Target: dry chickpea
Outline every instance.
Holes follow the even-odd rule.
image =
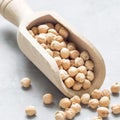
[[[81,105],[77,103],[72,103],[71,107],[70,108],[74,110],[76,114],[80,112],[81,110]]]
[[[65,120],[66,116],[65,112],[61,111],[59,111],[55,113],[55,120]]]
[[[75,60],[70,60],[71,64],[71,66],[75,67]]]
[[[40,44],[44,43],[45,45],[46,43],[46,34],[42,33],[40,34],[35,36],[35,37]]]
[[[67,48],[71,51],[71,50],[75,50],[76,48],[76,46],[74,42],[70,42],[67,44]]]
[[[51,44],[52,41],[55,40],[56,36],[55,34],[51,33],[47,33],[46,36],[46,43]]]
[[[56,24],[55,27],[55,29],[58,33],[59,31],[62,26],[60,24]]]
[[[80,104],[81,99],[80,98],[78,95],[75,95],[70,99],[72,103],[76,103]]]
[[[75,112],[72,108],[69,108],[65,110],[66,116],[67,119],[71,120],[75,117],[76,113]]]
[[[32,30],[29,30],[30,35],[33,37],[35,36],[35,35]]]
[[[80,55],[85,61],[88,60],[89,60],[89,53],[86,51],[82,51]]]
[[[56,36],[55,40],[59,42],[63,42],[63,40],[64,40],[62,36],[58,35],[59,36]]]
[[[65,41],[63,41],[59,44],[61,44],[62,48],[66,48],[67,42]]]
[[[85,80],[85,75],[83,73],[79,73],[75,76],[75,80],[81,83],[83,83]]]
[[[51,28],[54,29],[54,25],[51,23],[46,23],[46,24],[49,28],[50,30]]]
[[[78,67],[78,72],[83,73],[85,76],[87,73],[87,68],[85,66],[82,66]]]
[[[72,77],[73,77],[78,74],[78,69],[75,67],[70,67],[68,70],[68,74]]]
[[[64,80],[68,78],[70,76],[68,74],[65,70],[61,69],[59,71],[61,79]]]
[[[100,117],[104,118],[108,117],[109,113],[109,112],[108,108],[104,107],[101,107],[97,108],[97,110],[98,116],[102,116]]]
[[[93,61],[89,60],[88,59],[85,63],[86,68],[89,70],[93,70],[94,66],[94,65]]]
[[[60,57],[60,52],[58,51],[53,51],[53,57]]]
[[[119,93],[120,91],[120,84],[117,82],[115,82],[111,87],[111,92],[114,93]]]
[[[58,32],[54,29],[50,29],[49,28],[48,33],[52,33],[56,35],[58,35]]]
[[[84,104],[88,104],[90,99],[90,95],[88,93],[84,93],[81,97],[81,103]]]
[[[30,87],[31,83],[31,82],[30,78],[24,77],[26,78],[21,79],[21,86],[25,88],[26,88]]]
[[[113,105],[111,108],[113,114],[120,114],[120,104],[115,104],[117,105]]]
[[[53,51],[51,49],[47,48],[46,50],[49,55],[53,57]]]
[[[59,30],[59,34],[64,38],[66,39],[68,36],[69,35],[67,30],[63,27],[62,26]]]
[[[95,99],[100,99],[101,97],[101,91],[98,89],[94,89],[91,94],[91,97]]]
[[[54,57],[55,60],[58,66],[60,66],[62,62],[61,61],[61,57],[57,56],[59,57]],[[54,54],[54,53],[53,52],[53,54]]]
[[[69,59],[62,59],[61,63],[64,70],[65,69],[66,70],[70,68],[70,64],[71,64]]]
[[[52,50],[57,50],[58,51],[62,49],[62,48],[61,44],[57,41],[52,41],[51,46],[50,46]]]
[[[103,89],[101,92],[101,96],[106,96],[110,98],[110,90],[106,89]]]
[[[47,25],[43,24],[41,25],[39,25],[38,28],[39,33],[47,33],[49,28]]]
[[[89,81],[93,81],[94,79],[94,72],[93,72],[89,70],[88,69],[87,74],[86,76]]]
[[[70,53],[70,58],[72,59],[74,59],[80,56],[78,55],[80,54],[78,50],[71,50]]]
[[[101,116],[98,116],[92,119],[93,120],[103,120]]]
[[[80,57],[76,57],[78,58],[75,58],[75,67],[78,67],[83,65],[84,64],[84,60]]]
[[[42,43],[41,46],[45,49],[49,48],[48,47],[45,43]]]
[[[26,107],[25,112],[27,116],[32,116],[36,115],[36,110],[34,106],[30,105],[31,106]]]
[[[81,83],[76,81],[73,86],[72,89],[76,91],[80,90],[82,88],[82,84]]]
[[[60,52],[61,57],[65,59],[69,57],[70,54],[69,49],[65,48],[62,48]]]
[[[109,97],[105,96],[104,96],[100,98],[99,105],[102,107],[108,107],[110,103],[110,101]]]
[[[32,27],[32,29],[31,29],[34,34],[35,35],[39,34],[38,28],[36,27]]]
[[[68,77],[68,78],[64,80],[64,82],[67,87],[67,88],[71,88],[74,84],[75,82],[73,78],[72,77]]]
[[[59,106],[64,109],[69,108],[71,104],[71,102],[69,98],[62,98],[59,102]]]
[[[90,99],[88,104],[90,108],[95,109],[98,107],[99,103],[98,99]]]
[[[84,88],[82,89],[87,89],[91,87],[91,82],[89,80],[85,79],[82,86]]]
[[[46,93],[45,95],[44,93],[42,100],[43,98],[43,103],[49,105],[47,104],[52,104],[53,102],[53,95],[50,93]]]

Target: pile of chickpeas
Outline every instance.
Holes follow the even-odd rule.
[[[36,27],[32,27],[29,31],[29,32],[35,39],[49,54],[49,55],[53,57],[57,64],[59,69],[60,76],[64,83],[67,88],[77,91],[84,89],[84,90],[90,88],[95,76],[94,73],[94,63],[90,58],[88,51],[84,50],[83,51],[79,51],[75,43],[70,41],[69,40],[69,33],[63,26],[59,24],[45,23],[46,24],[42,24]]]

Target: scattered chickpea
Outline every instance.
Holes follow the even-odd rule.
[[[51,93],[47,93],[43,95],[43,103],[48,105],[53,103],[53,95]]]
[[[49,28],[47,25],[43,24],[44,25],[39,25],[38,28],[39,33],[47,33]]]
[[[99,103],[98,99],[90,99],[88,104],[90,108],[95,109],[98,107]]]
[[[82,86],[82,83],[76,81],[73,86],[72,89],[76,91],[77,91],[81,90]]]
[[[109,113],[109,112],[108,108],[104,107],[101,107],[97,108],[97,110],[98,116],[102,116],[100,117],[104,118],[108,117]]]
[[[84,64],[84,60],[80,57],[76,57],[78,58],[75,58],[75,67],[78,67],[83,65]]]
[[[36,111],[35,107],[30,105],[31,106],[26,107],[25,112],[27,116],[35,116],[36,115]]]
[[[86,77],[89,81],[93,81],[94,79],[94,72],[93,72],[89,70],[88,69]]]
[[[68,78],[70,76],[68,74],[65,70],[61,69],[59,71],[61,79],[64,80]]]
[[[98,89],[94,89],[91,94],[91,97],[95,99],[100,99],[101,97],[101,91]]]
[[[85,63],[86,68],[89,70],[93,70],[94,66],[94,64],[91,60],[87,60]]]
[[[61,111],[59,111],[55,113],[55,120],[65,120],[66,116],[65,112]]]
[[[48,33],[54,33],[52,34],[58,35],[57,31],[54,29],[50,29],[49,28]]]
[[[83,73],[79,73],[75,76],[75,80],[81,83],[83,83],[85,80],[85,75]]]
[[[79,51],[77,50],[71,50],[70,53],[70,58],[74,59],[78,57],[79,57]]]
[[[62,26],[60,24],[56,24],[55,27],[55,29],[58,33],[59,31]]]
[[[81,99],[80,98],[78,95],[74,95],[74,96],[70,98],[72,99],[70,99],[72,103],[76,103],[80,104]]]
[[[31,84],[31,82],[30,78],[24,77],[26,78],[21,79],[21,86],[25,88],[29,88]]]
[[[101,92],[101,96],[106,96],[110,98],[110,90],[106,89],[103,89]]]
[[[70,54],[69,49],[65,48],[62,48],[60,52],[61,57],[65,59],[66,58],[68,58]]]
[[[70,108],[74,110],[76,114],[80,112],[81,110],[81,105],[78,103],[72,103],[71,107]]]
[[[62,26],[59,30],[59,34],[64,38],[66,39],[68,36],[68,31],[63,27]]]
[[[69,88],[71,88],[74,84],[75,82],[73,78],[72,77],[68,77],[68,78],[64,80],[65,85]]]
[[[69,98],[62,98],[59,102],[59,106],[64,109],[69,108],[71,104],[71,102]]]
[[[61,57],[54,57],[55,60],[58,66],[60,66],[62,62],[61,61]],[[53,52],[53,54],[54,54],[54,53]]]
[[[86,51],[82,51],[80,55],[85,61],[89,59],[89,53]]]
[[[120,91],[120,84],[117,82],[115,83],[111,86],[111,92],[114,93],[119,93]]]
[[[101,116],[98,116],[92,119],[93,120],[103,120]]]
[[[66,116],[67,119],[71,120],[75,117],[76,113],[75,112],[72,108],[68,108],[65,110]]]
[[[74,77],[76,74],[77,76],[78,70],[76,67],[70,67],[68,70],[68,74],[72,77]]]
[[[117,105],[113,105],[111,108],[113,114],[120,114],[120,104],[115,104]]]
[[[74,42],[70,42],[67,44],[67,48],[71,51],[71,50],[75,50],[76,48],[76,46]]]
[[[87,89],[91,87],[91,82],[89,80],[85,79],[82,86],[84,88],[82,89]]]
[[[88,104],[90,99],[90,95],[88,93],[84,93],[81,97],[81,103],[84,104]]]
[[[36,27],[32,27],[32,29],[31,29],[34,34],[35,35],[39,34],[38,28]]]
[[[83,73],[85,76],[87,73],[87,68],[85,66],[82,66],[78,67],[78,72]]]
[[[108,107],[110,103],[110,101],[109,97],[105,96],[104,96],[100,98],[99,105],[102,107]]]

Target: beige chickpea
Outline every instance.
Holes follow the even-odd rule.
[[[54,25],[51,23],[46,23],[46,24],[49,28],[50,30],[51,28],[54,29]]]
[[[98,116],[92,119],[93,120],[103,120],[101,116]]]
[[[49,48],[48,47],[45,43],[42,43],[41,46],[45,49]]]
[[[97,110],[98,116],[102,116],[100,117],[104,118],[108,117],[109,113],[109,112],[108,108],[104,107],[101,107],[97,108]]]
[[[70,60],[71,64],[71,66],[75,67],[75,60]]]
[[[106,89],[103,89],[101,92],[101,96],[106,96],[110,98],[110,93],[111,95],[110,90]]]
[[[102,94],[100,90],[98,89],[94,89],[91,93],[91,97],[95,99],[100,99],[101,98],[101,94]]]
[[[75,81],[72,77],[68,77],[68,78],[64,80],[64,82],[67,88],[70,88],[74,85]]]
[[[90,95],[88,93],[84,93],[81,97],[81,103],[84,104],[88,104],[90,99]]]
[[[85,66],[82,66],[78,67],[78,72],[83,73],[85,76],[87,73],[87,68]]]
[[[56,39],[56,35],[52,33],[46,33],[46,42],[47,44],[51,44],[52,41]]]
[[[59,30],[59,34],[64,38],[66,39],[67,38],[69,34],[67,30],[63,27],[62,26]]]
[[[72,103],[76,103],[80,104],[81,99],[80,98],[78,95],[74,95],[74,96],[70,98],[72,99],[70,99]]]
[[[49,28],[48,33],[52,33],[56,35],[58,35],[58,32],[54,29],[50,29]]]
[[[53,95],[50,93],[46,93],[45,95],[44,93],[42,100],[43,98],[43,103],[48,105],[53,103]]]
[[[108,107],[110,103],[110,101],[109,97],[105,96],[101,97],[99,101],[99,105],[102,107]]]
[[[120,91],[120,84],[117,82],[115,82],[111,87],[111,92],[114,93],[119,93]]]
[[[80,56],[78,55],[80,54],[78,50],[71,50],[70,53],[70,58],[72,59],[74,59]]]
[[[78,58],[75,58],[75,67],[78,67],[83,65],[84,64],[84,60],[80,57],[76,57]]]
[[[71,51],[71,50],[75,50],[76,48],[76,46],[74,42],[69,42],[66,47]]]
[[[68,70],[68,74],[72,77],[73,77],[78,74],[78,69],[75,67],[70,67]]]
[[[71,106],[71,102],[70,99],[65,97],[66,98],[62,98],[59,102],[59,107],[63,108],[64,109],[69,108]]]
[[[89,60],[89,53],[87,51],[83,51],[80,53],[80,57],[82,57],[85,61],[88,60]]]
[[[113,114],[120,114],[120,104],[115,104],[117,105],[113,105],[111,108]]]
[[[60,52],[58,51],[53,51],[53,57],[60,57]]]
[[[89,80],[85,79],[82,86],[84,88],[82,89],[87,89],[91,87],[91,82]]]
[[[66,115],[64,111],[59,111],[55,113],[55,120],[65,120],[66,119]]]
[[[60,52],[61,57],[65,59],[69,57],[70,54],[69,49],[65,48],[62,48]]]
[[[42,33],[40,34],[35,36],[35,37],[40,44],[44,43],[45,45],[46,43],[46,34]]]
[[[75,76],[75,80],[81,83],[83,83],[85,80],[85,75],[83,73],[79,73]]]
[[[36,27],[32,27],[32,29],[31,29],[34,34],[35,35],[39,34],[38,28]]]
[[[59,42],[63,42],[63,40],[64,40],[62,36],[58,35],[59,36],[56,36],[55,40]]]
[[[98,107],[99,103],[98,99],[90,99],[88,104],[90,108],[95,109]]]
[[[59,71],[61,79],[64,80],[68,78],[69,76],[69,75],[65,70],[61,69]]]
[[[51,46],[50,46],[52,50],[57,50],[58,51],[62,49],[62,48],[61,44],[57,41],[52,41]]]
[[[67,42],[65,41],[64,41],[60,43],[62,47],[62,48],[66,48],[66,46]]]
[[[95,76],[94,77],[94,72],[93,72],[89,70],[88,69],[86,77],[89,81],[93,81]]]
[[[65,70],[69,69],[71,64],[69,59],[62,59],[61,64],[64,70],[65,68]]]
[[[61,57],[57,56],[59,57],[54,57],[55,60],[58,66],[62,66],[61,65],[62,62]]]
[[[25,88],[29,88],[31,84],[31,82],[30,78],[26,77],[22,79],[21,80],[21,86]]]
[[[58,23],[58,24],[55,25],[55,29],[58,33],[59,31],[62,26]]]
[[[51,49],[47,48],[46,50],[49,55],[53,57],[53,51]]]
[[[86,68],[89,70],[93,70],[94,66],[94,65],[93,61],[89,60],[88,59],[85,63]]]
[[[82,86],[82,83],[76,81],[73,86],[72,89],[76,91],[77,91],[81,90]]]
[[[81,110],[81,105],[78,103],[72,103],[71,107],[70,108],[74,110],[76,114],[80,112]]]
[[[28,31],[33,38],[35,35],[32,30],[31,30]]]
[[[75,116],[76,114],[74,110],[75,109],[69,108],[65,110],[66,116],[67,119],[70,120],[72,120]]]
[[[36,108],[34,106],[30,105],[31,106],[26,107],[25,112],[27,116],[35,116],[37,112],[36,113]]]
[[[43,24],[41,25],[39,25],[38,28],[39,33],[47,33],[49,28],[47,25]]]

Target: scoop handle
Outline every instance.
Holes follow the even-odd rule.
[[[33,12],[27,4],[25,0],[0,0],[0,14],[5,18],[12,23],[17,26],[19,26],[23,19],[26,18],[33,13]]]

